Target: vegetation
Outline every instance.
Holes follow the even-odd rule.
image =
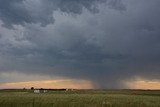
[[[149,91],[141,90],[82,90],[66,91],[68,92],[62,91],[50,91],[47,93],[43,93],[37,94],[33,93],[33,90],[1,90],[0,93],[0,107],[160,107],[160,91],[153,91],[147,90]]]

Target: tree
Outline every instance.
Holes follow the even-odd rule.
[[[31,90],[34,90],[34,87],[31,87]]]

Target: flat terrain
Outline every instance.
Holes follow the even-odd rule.
[[[0,90],[0,107],[160,107],[160,90],[155,91],[147,90],[99,90],[80,90],[66,91],[68,92],[62,91],[51,91],[47,93],[43,93],[37,94],[34,93],[30,90]]]

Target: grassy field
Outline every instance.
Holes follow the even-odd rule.
[[[47,93],[35,94],[30,90],[0,90],[0,107],[160,107],[160,91],[153,91],[147,90],[149,91],[141,90],[79,90],[64,92],[66,91],[51,91]]]

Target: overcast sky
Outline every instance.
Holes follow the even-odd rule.
[[[143,78],[147,80],[160,80],[160,0],[0,0],[0,84],[10,82],[18,82],[34,80],[43,80],[47,77],[52,78],[65,78],[91,81],[94,88],[125,88],[122,82],[131,80],[137,78]],[[37,73],[40,77],[34,77]]]

